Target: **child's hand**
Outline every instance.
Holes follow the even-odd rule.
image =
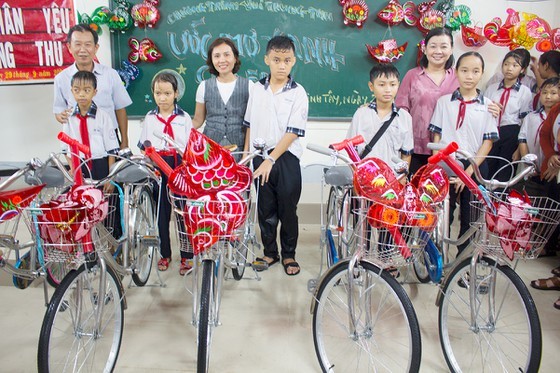
[[[558,155],[554,155],[549,158],[548,162],[548,166],[547,170],[543,173],[543,178],[547,181],[552,181],[556,179],[559,171],[560,171],[560,158]]]
[[[273,166],[273,164],[270,160],[266,159],[261,164],[253,174],[253,178],[256,179],[260,177],[261,177],[261,185],[264,185],[269,180],[269,176]]]
[[[113,184],[108,182],[109,183],[105,183],[103,187],[103,191],[105,194],[109,194],[113,192],[114,190],[114,186]]]
[[[503,107],[501,104],[491,101],[488,105],[488,111],[492,114],[494,118],[498,118],[500,114],[500,113],[503,109]]]

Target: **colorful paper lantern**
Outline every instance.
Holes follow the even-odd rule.
[[[366,44],[366,47],[370,56],[376,60],[381,63],[392,63],[400,59],[404,54],[408,44],[408,42],[406,42],[400,46],[397,46],[397,43],[395,39],[388,39],[386,40],[380,41],[376,47]]]

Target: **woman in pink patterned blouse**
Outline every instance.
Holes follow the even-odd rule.
[[[410,167],[411,174],[415,173],[422,165],[426,164],[431,151],[427,148],[427,144],[430,140],[430,134],[428,128],[438,99],[443,95],[450,94],[459,87],[453,66],[454,62],[453,53],[453,38],[451,32],[445,28],[434,28],[426,35],[422,49],[424,53],[419,66],[408,71],[402,81],[395,102],[397,107],[407,110],[412,117],[414,140],[414,150]]]

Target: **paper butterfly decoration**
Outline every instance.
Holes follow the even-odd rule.
[[[162,56],[155,43],[149,38],[145,38],[140,41],[132,36],[129,40],[129,44],[131,51],[128,56],[128,59],[131,63],[136,64],[141,61],[148,62],[154,62],[160,59]]]
[[[140,72],[138,67],[127,60],[123,60],[121,63],[121,68],[116,70],[124,84],[125,88],[128,88],[131,82],[135,80],[139,76]]]
[[[134,21],[134,26],[142,28],[149,27],[153,27],[157,23],[160,18],[160,13],[157,7],[159,4],[159,0],[145,0],[141,3],[137,4],[132,7],[131,11],[131,15]]]
[[[375,47],[368,44],[366,44],[366,47],[370,56],[377,60],[378,62],[383,63],[393,63],[399,59],[403,56],[409,42],[405,42],[402,46],[397,46],[397,43],[395,39],[388,39],[380,42]]]
[[[381,10],[379,11],[377,15],[379,19],[391,26],[397,25],[403,21],[410,26],[415,26],[417,22],[417,18],[415,15],[416,6],[413,1],[408,1],[403,5],[400,4],[399,0],[390,0],[388,4]]]
[[[343,3],[343,9],[342,13],[344,18],[344,25],[351,25],[353,24],[360,28],[362,27],[364,22],[367,20],[369,13],[369,8],[364,0],[348,0]]]

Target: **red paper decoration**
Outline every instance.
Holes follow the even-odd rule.
[[[344,18],[344,25],[355,25],[359,28],[363,27],[363,23],[367,20],[369,13],[369,8],[364,0],[349,0],[344,2],[340,1],[343,5],[343,9],[342,13]]]
[[[403,56],[409,42],[405,42],[402,46],[397,46],[397,43],[395,39],[387,39],[387,40],[380,41],[376,47],[366,44],[366,47],[371,57],[372,57],[381,63],[392,63],[398,60]]]
[[[131,63],[135,64],[141,61],[150,63],[159,60],[162,56],[155,43],[149,38],[145,38],[140,41],[132,36],[129,40],[129,44],[131,51],[129,54],[128,59]]]
[[[154,27],[160,18],[159,10],[157,7],[159,4],[159,0],[144,0],[144,2],[139,4],[134,5],[131,10],[131,15],[135,26],[143,28],[148,27]]]

